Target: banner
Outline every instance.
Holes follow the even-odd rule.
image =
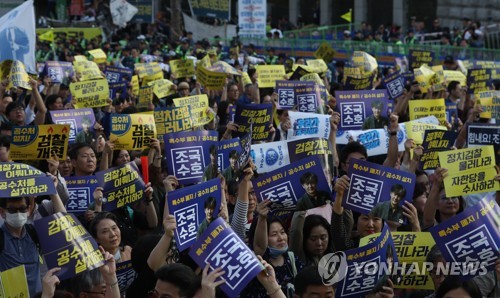
[[[224,174],[226,170],[231,167],[234,172],[236,164],[230,165],[233,163],[229,160],[232,159],[237,160],[237,158],[240,154],[242,150],[240,143],[240,138],[231,138],[233,139],[223,140],[219,141],[217,149],[217,156],[218,168],[221,173],[226,177]]]
[[[424,148],[424,152],[420,159],[420,168],[423,170],[428,170],[435,169],[439,166],[439,162],[438,151],[444,151],[449,150],[453,147],[458,134],[457,132],[442,130],[433,130],[426,130],[424,136],[422,147]]]
[[[351,140],[359,142],[367,149],[368,156],[374,156],[378,155],[387,154],[389,146],[389,139],[390,137],[386,129],[372,129],[370,130],[351,130],[343,132],[341,136],[337,136],[338,143],[340,144],[340,142],[346,144]],[[404,145],[405,141],[409,138],[406,133],[405,124],[410,122],[399,124],[399,129],[397,135],[398,151],[400,152],[404,151]]]
[[[68,148],[68,144],[70,125],[61,125],[53,124],[51,125],[25,126],[15,126],[13,130],[9,156],[12,160],[45,160],[50,158],[55,154],[58,156],[59,160],[65,160]]]
[[[434,99],[412,100],[409,101],[409,114],[410,120],[414,120],[431,115],[433,115],[440,121],[440,125],[446,125],[446,109],[445,102],[443,98],[439,99]]]
[[[351,160],[348,171],[350,179],[350,183],[349,190],[344,193],[343,202],[344,207],[362,214],[371,214],[376,217],[401,224],[403,224],[407,221],[403,213],[402,205],[406,202],[411,202],[413,197],[413,192],[416,181],[415,174],[402,171],[361,160]]]
[[[187,107],[191,115],[193,126],[196,127],[204,125],[210,123],[214,118],[214,114],[209,111],[209,104],[208,97],[205,93],[200,95],[196,95],[187,97],[173,99],[174,105],[177,107]]]
[[[203,268],[208,264],[210,265],[210,270],[214,270],[221,267],[224,273],[221,277],[226,281],[219,287],[230,297],[236,297],[256,275],[260,273],[264,268],[253,252],[225,222],[222,218],[217,218],[198,239],[189,252],[190,257],[195,261],[197,265]]]
[[[186,185],[201,182],[206,168],[210,166],[216,166],[216,156],[212,159],[210,153],[210,149],[213,145],[216,148],[218,140],[218,133],[215,131],[187,131],[183,132],[168,133],[164,135],[165,151],[168,172],[175,176],[181,185]]]
[[[315,137],[328,139],[330,134],[331,127],[330,122],[330,115],[296,112],[292,111],[288,112],[290,120],[292,127],[288,131],[287,140],[292,140],[307,137]]]
[[[333,201],[333,197],[318,156],[312,156],[298,161],[268,173],[259,176],[252,181],[259,202],[269,199],[272,203],[269,207],[271,211],[277,210],[302,211],[324,205],[329,201]]]
[[[276,84],[276,81],[285,79],[285,70],[283,65],[256,65],[257,79],[259,88],[274,88]]]
[[[35,26],[35,17],[33,0],[28,0],[14,9],[8,12],[0,18],[0,40],[4,41],[0,44],[0,61],[8,60],[19,61],[25,65],[28,72],[33,74],[37,73],[35,57],[35,45],[36,41]]]
[[[431,249],[435,244],[433,237],[429,232],[392,232],[391,234],[399,262],[398,266],[401,266],[403,274],[399,276],[398,282],[394,284],[394,288],[400,289],[434,290],[434,285],[429,272],[423,272],[424,264],[427,256]],[[381,234],[377,233],[361,238],[359,246],[362,247],[375,241]],[[420,270],[412,266],[417,262]],[[400,271],[395,271],[399,273]]]
[[[105,262],[102,254],[95,240],[73,214],[57,213],[35,221],[34,226],[41,244],[43,256],[49,270],[55,267],[61,267],[61,270],[55,275],[62,281],[73,277],[82,272],[92,270],[104,265]]]
[[[145,188],[145,184],[137,166],[134,161],[133,161],[118,167],[114,167],[107,170],[97,172],[95,176],[98,182],[98,185],[103,188],[103,194],[107,201],[103,206],[103,210],[110,211],[133,204],[143,199]]]
[[[138,113],[127,115],[119,114],[111,114],[111,122],[110,135],[109,140],[114,141],[115,149],[113,150],[119,150],[123,149],[128,150],[141,150],[149,148],[150,139],[156,138],[156,129],[154,115],[150,113]]]
[[[29,291],[25,267],[24,264],[4,271],[0,272],[0,297],[29,297]]]
[[[239,33],[240,37],[247,38],[264,38],[266,35],[267,7],[267,0],[255,0],[253,1],[240,2],[238,6],[238,21]]]
[[[173,60],[169,62],[171,69],[172,75],[176,77],[175,78],[179,79],[180,78],[189,78],[195,75],[194,62],[192,59],[180,59],[178,60]]]
[[[222,90],[224,87],[226,81],[227,75],[224,73],[212,71],[207,69],[201,65],[197,65],[196,70],[196,77],[202,86],[208,90]]]
[[[89,81],[83,82],[75,82],[70,84],[70,91],[75,102],[75,108],[87,108],[107,106],[108,105],[109,91],[109,87],[108,83],[106,79],[100,79],[98,80]]]
[[[218,0],[209,2],[194,0],[189,1],[193,15],[200,17],[207,17],[230,21],[230,15],[230,0]]]
[[[338,274],[345,274],[345,278],[341,279],[338,283],[335,290],[336,298],[351,298],[363,297],[373,291],[376,292],[382,289],[382,288],[390,277],[392,268],[399,262],[395,249],[392,237],[387,225],[384,225],[380,236],[373,242],[358,248],[348,250],[344,252],[347,264],[340,263],[340,266],[344,266],[348,268],[340,268],[343,272]]]
[[[159,108],[155,109],[154,114],[155,125],[157,128],[157,136],[160,141],[163,141],[164,134],[184,131],[188,131],[192,130],[193,126],[191,115],[187,106],[182,107],[171,107]]]
[[[269,131],[272,124],[272,104],[240,104],[238,103],[236,107],[234,123],[239,125],[238,130],[235,136],[242,137],[247,133],[250,132],[250,128],[252,127],[252,140],[257,141],[264,141],[269,139],[270,135]]]
[[[251,144],[251,150],[250,155],[253,161],[257,168],[257,173],[265,173],[282,168],[284,166],[290,164],[289,151],[288,153],[287,141],[278,141],[274,142],[255,144]]]
[[[475,94],[482,91],[488,91],[489,89],[490,82],[492,75],[492,69],[468,69],[467,74],[467,94]]]
[[[100,27],[63,27],[61,28],[57,27],[52,28],[37,28],[35,33],[39,35],[52,30],[54,34],[54,40],[60,40],[64,38],[68,40],[76,40],[80,38],[80,32],[84,33],[84,37],[88,40],[95,38],[102,35],[102,31]]]
[[[420,68],[423,64],[432,65],[435,57],[435,53],[432,51],[419,50],[413,49],[409,49],[409,63],[410,69],[416,69]]]
[[[0,163],[0,197],[3,198],[17,197],[36,196],[56,194],[56,189],[51,178],[41,171],[29,165],[20,163],[9,162],[5,163]]]
[[[494,198],[484,198],[473,206],[468,208],[449,219],[436,226],[432,227],[430,230],[446,262],[460,271],[460,275],[465,279],[479,275],[484,275],[488,271],[494,270],[495,262],[498,258],[500,246],[500,223],[499,219],[500,209]]]
[[[464,195],[494,191],[500,190],[500,182],[493,180],[497,173],[495,167],[495,152],[493,146],[485,146],[480,147],[438,152],[441,167],[448,169],[448,174],[444,179],[444,185],[447,197],[459,196]]]
[[[64,83],[69,85],[70,78],[74,76],[74,71],[73,66],[71,62],[55,61],[47,61],[44,66],[44,69],[41,76],[43,77],[47,74],[51,80],[51,83],[60,84]]]
[[[325,42],[322,44],[321,44],[314,54],[314,58],[315,57],[318,59],[323,59],[326,63],[330,63],[334,58],[336,52],[335,51],[329,43]]]
[[[107,79],[108,83],[119,83],[125,81],[127,82],[131,80],[132,76],[132,71],[128,68],[116,67],[110,66],[106,66],[105,74]]]
[[[129,287],[132,283],[137,277],[137,274],[133,268],[131,259],[128,261],[121,262],[117,264],[116,265],[116,273],[118,284],[119,290],[120,288],[120,293],[124,293]]]
[[[336,106],[336,110],[340,112],[340,116],[341,120],[338,127],[341,130],[372,129],[384,128],[385,126],[389,126],[389,119],[387,113],[388,96],[386,90],[366,90],[364,91],[336,91],[336,97],[337,101]]]
[[[177,225],[175,236],[177,246],[180,252],[190,247],[207,227],[217,218],[220,210],[222,190],[220,180],[220,178],[215,178],[203,183],[172,191],[168,195],[167,204],[168,202],[169,213],[174,215]]]
[[[396,71],[384,78],[384,83],[388,93],[391,99],[395,99],[403,95],[405,87],[405,81],[400,71]]]
[[[495,151],[500,147],[500,126],[490,124],[478,123],[467,123],[467,148],[473,147],[480,146],[494,145]]]
[[[66,208],[67,212],[72,213],[78,214],[86,212],[94,201],[93,193],[98,186],[97,180],[95,176],[88,176],[80,177],[73,176],[69,177],[65,177],[67,187],[69,194],[69,198],[66,204]]]
[[[94,134],[95,115],[92,109],[88,108],[73,110],[51,110],[50,113],[53,123],[58,124],[69,124],[69,144],[72,144],[76,142],[81,143],[86,143],[85,134]]]

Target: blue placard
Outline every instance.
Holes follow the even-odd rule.
[[[482,123],[469,123],[467,127],[467,143],[468,147],[474,146],[478,146],[493,145],[497,148],[500,147],[500,126]]]
[[[490,82],[492,78],[492,69],[468,69],[466,81],[467,85],[467,94],[475,94],[482,91],[486,91],[490,90],[489,88]]]
[[[90,205],[94,202],[93,193],[98,186],[97,180],[95,176],[73,176],[65,178],[67,187],[69,194],[69,198],[67,202],[66,207],[67,212],[72,213],[83,213],[89,209]]]
[[[103,194],[107,201],[103,206],[103,210],[110,211],[129,205],[142,200],[144,196],[145,184],[135,162],[133,161],[118,167],[114,167],[104,171],[97,172],[96,175],[99,187],[103,187]]]
[[[400,71],[397,71],[393,73],[384,78],[384,83],[390,98],[394,99],[397,98],[402,95],[405,89],[405,80]]]
[[[237,104],[235,112],[234,123],[238,124],[238,131],[232,136],[242,137],[250,131],[250,126],[252,126],[252,140],[257,141],[264,141],[268,139],[270,135],[269,130],[270,126],[272,122],[272,104]]]
[[[389,120],[387,116],[387,109],[388,99],[387,90],[365,90],[361,91],[336,91],[336,97],[337,101],[336,110],[339,111],[341,118],[338,128],[342,130],[378,129],[389,125]]]
[[[484,274],[488,271],[494,269],[495,261],[500,257],[500,222],[499,220],[500,208],[496,202],[494,197],[488,197],[480,201],[475,205],[466,209],[455,216],[430,229],[435,241],[444,257],[447,262],[457,264],[462,278],[467,279],[477,275]]]
[[[322,99],[321,101],[322,96],[321,89],[319,85],[312,81],[303,81],[304,84],[296,87],[294,90],[296,98],[297,111],[302,112],[313,113],[317,113],[321,105]]]
[[[217,147],[218,139],[218,133],[215,131],[188,131],[186,132],[168,133],[164,135],[165,153],[167,160],[167,166],[168,172],[175,176],[181,185],[186,185],[201,182],[206,168],[211,164],[210,149],[211,145]]]
[[[70,82],[70,78],[74,76],[74,71],[73,66],[71,62],[55,61],[46,61],[44,69],[41,75],[43,77],[47,75],[51,79],[51,83],[58,84],[66,83],[67,84]]]
[[[363,160],[352,159],[349,165],[348,172],[350,179],[350,185],[348,191],[344,192],[343,202],[343,206],[348,209],[364,214],[370,213],[374,216],[401,224],[406,222],[401,205],[412,200],[413,192],[416,181],[416,175],[410,173],[383,166]],[[393,193],[397,195],[398,198],[393,198]],[[397,211],[390,210],[394,209]]]
[[[112,84],[113,83],[119,83],[125,81],[130,81],[130,80],[132,76],[132,72],[129,68],[125,68],[117,67],[107,66],[105,72],[106,78],[108,82],[108,83]]]
[[[424,149],[424,153],[420,159],[420,168],[423,170],[430,170],[439,167],[439,160],[437,152],[442,151],[449,150],[453,147],[458,134],[458,133],[453,131],[433,130],[426,130],[424,136],[422,146]]]
[[[127,261],[116,264],[116,273],[118,284],[120,291],[120,293],[125,293],[128,288],[136,278],[137,274],[133,268],[131,259]]]
[[[197,235],[201,234],[200,226],[207,227],[209,223],[213,221],[218,215],[221,203],[221,197],[222,193],[221,182],[219,178],[215,178],[206,182],[169,192],[167,200],[169,211],[175,218],[177,225],[175,236],[177,246],[180,252],[187,249],[196,241]],[[212,218],[209,220],[206,219],[205,203],[216,207],[211,210]]]
[[[271,201],[270,210],[286,210],[290,211],[297,210],[301,211],[311,208],[317,207],[323,205],[328,201],[334,200],[331,192],[318,156],[311,156],[290,164],[281,168],[257,177],[253,180],[254,190],[259,200],[259,202],[266,199]],[[314,186],[307,186],[313,180],[317,181]],[[304,179],[308,181],[303,186],[300,179]]]
[[[238,155],[241,154],[242,150],[239,138],[234,138],[230,139],[224,140],[219,141],[218,145],[217,154],[218,167],[221,172],[224,172],[230,165],[230,154],[234,151],[236,151]]]
[[[51,178],[41,171],[29,165],[19,163],[9,162],[7,163],[0,163],[0,198],[35,196],[48,195],[56,194],[56,189]]]
[[[70,124],[69,143],[70,144],[76,143],[77,138],[80,143],[86,143],[86,135],[94,136],[95,115],[92,108],[81,108],[83,109],[69,110],[56,110],[50,111],[51,116],[53,124]]]
[[[203,269],[207,264],[210,264],[210,271],[221,267],[225,273],[221,277],[226,281],[221,286],[222,290],[230,297],[236,297],[254,277],[264,269],[262,265],[253,252],[237,235],[226,223],[221,217],[212,222],[208,228],[199,238],[193,246],[189,253],[192,259]]]

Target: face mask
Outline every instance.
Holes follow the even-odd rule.
[[[283,249],[279,249],[268,246],[269,252],[270,257],[272,258],[276,258],[281,255],[287,252],[288,250],[288,246],[284,247]]]
[[[6,223],[13,227],[14,228],[20,228],[26,224],[28,217],[28,213],[26,212],[23,213],[19,212],[12,214],[7,212],[6,215]]]

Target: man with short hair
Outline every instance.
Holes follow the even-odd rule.
[[[459,81],[452,81],[448,84],[447,89],[449,96],[445,99],[446,113],[446,120],[453,126],[453,130],[457,130],[460,125],[461,127],[461,123],[460,117],[463,110],[464,105],[465,101],[465,92],[462,88]]]
[[[312,297],[322,298],[335,297],[335,290],[334,285],[325,285],[319,273],[317,266],[309,266],[300,271],[297,275],[294,280],[295,293],[295,297],[305,298]]]
[[[195,284],[196,275],[190,267],[180,263],[176,263],[163,266],[154,273],[157,279],[155,287],[150,293],[150,297],[158,298],[163,297],[179,298],[182,297],[193,297],[197,288]]]
[[[97,160],[95,150],[89,144],[85,144],[79,143],[70,150],[68,154],[71,160],[74,170],[74,176],[87,176],[91,175],[95,172],[97,164]]]

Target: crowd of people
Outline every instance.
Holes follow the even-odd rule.
[[[24,264],[31,296],[50,297],[225,297],[218,287],[224,282],[221,269],[209,271],[209,266],[200,269],[185,252],[179,253],[173,241],[176,222],[165,203],[170,192],[181,187],[177,178],[168,172],[161,140],[151,139],[148,151],[115,150],[115,143],[109,139],[111,113],[132,114],[140,111],[130,81],[127,92],[109,100],[107,106],[94,109],[96,122],[92,124],[93,132],[84,132],[69,149],[67,160],[54,158],[34,164],[52,178],[57,194],[45,197],[0,198],[3,244],[0,251],[0,271]],[[389,151],[385,156],[369,157],[366,149],[359,141],[340,146],[334,142],[341,115],[335,109],[335,92],[344,89],[344,62],[330,63],[333,72],[322,79],[331,96],[322,104],[324,112],[330,115],[331,146],[337,148],[332,159],[339,175],[327,181],[336,198],[332,203],[324,192],[316,190],[317,176],[305,175],[300,179],[306,193],[291,217],[285,220],[270,213],[270,201],[257,199],[251,180],[257,176],[251,160],[241,180],[237,178],[231,166],[223,172],[215,167],[206,170],[206,180],[219,176],[225,197],[219,213],[210,202],[206,202],[207,216],[205,229],[215,217],[223,217],[234,230],[243,228],[239,234],[260,259],[266,269],[242,291],[241,297],[335,297],[335,285],[325,285],[317,269],[319,261],[326,254],[358,247],[361,238],[381,231],[386,222],[395,231],[424,231],[455,216],[478,201],[470,196],[447,197],[442,182],[448,171],[441,167],[430,173],[417,169],[422,150],[411,140],[406,140],[404,153],[394,150],[398,124],[409,120],[408,102],[417,99],[445,98],[447,107],[458,116],[448,129],[463,132],[467,123],[491,121],[478,117],[482,110],[459,82],[451,80],[443,91],[422,93],[418,84],[407,83],[402,96],[395,99],[393,113],[386,119],[377,118],[380,105],[375,102],[373,116],[364,129],[385,128],[389,131]],[[285,140],[291,125],[287,110],[276,109],[277,94],[273,88],[258,88],[255,64],[284,65],[288,57],[276,54],[272,48],[264,55],[257,55],[252,45],[235,44],[241,50],[223,55],[221,44],[212,45],[206,40],[195,41],[189,31],[176,43],[158,43],[153,27],[144,34],[119,33],[111,42],[103,42],[99,37],[88,41],[83,34],[71,41],[63,35],[56,38],[54,51],[49,44],[38,43],[37,62],[56,60],[74,62],[74,55],[88,55],[89,50],[101,48],[107,53],[107,62],[102,64],[129,68],[134,71],[135,63],[160,62],[165,78],[175,83],[172,87],[174,94],[164,98],[155,97],[147,110],[172,106],[174,98],[207,93],[214,120],[200,129],[219,131],[219,139],[230,139],[239,127],[230,121],[229,107],[240,103],[251,104],[272,103],[279,121],[271,128],[274,132],[266,142]],[[87,177],[104,170],[134,161],[140,165],[142,155],[149,155],[149,183],[140,202],[108,212],[103,212],[103,189],[98,187],[92,195],[93,205],[78,218],[101,247],[106,264],[98,269],[85,272],[70,280],[60,281],[57,276],[58,268],[46,268],[39,262],[37,241],[30,231],[35,220],[60,212],[65,212],[69,196],[64,177]],[[74,109],[70,87],[71,81],[56,85],[46,76],[30,80],[31,91],[8,88],[10,82],[5,78],[0,85],[0,162],[9,162],[10,136],[14,126],[52,124],[50,111]],[[349,188],[348,166],[353,159],[366,160],[414,173],[417,179],[412,201],[404,204],[398,218],[405,216],[407,225],[382,215],[399,203],[406,190],[395,184],[391,192],[391,201],[367,214],[359,214],[343,207],[341,198]],[[213,62],[224,59],[239,71],[248,73],[252,83],[244,84],[240,76],[229,75],[222,90],[207,90],[193,78],[176,78],[169,66],[169,61],[192,56],[202,60],[207,54]],[[406,291],[406,297],[498,297],[500,293],[500,259],[494,271],[465,282],[451,276],[431,275],[435,290],[424,292]],[[117,286],[116,264],[130,260],[137,276],[126,291],[120,292]],[[389,278],[382,287],[376,289],[367,297],[396,297],[393,281]],[[307,214],[306,209],[327,204],[332,207],[331,218]],[[396,70],[395,66],[377,72],[373,89],[384,89],[383,78]],[[436,245],[427,257],[430,262],[442,263],[446,261]],[[459,41],[478,42],[476,31],[460,31]],[[372,37],[383,40],[400,31],[389,32],[381,26]],[[355,37],[365,41],[372,36],[370,26],[366,25]],[[294,56],[293,63],[304,65],[306,58]],[[456,70],[457,66],[452,58],[445,69]],[[483,197],[494,195],[500,205],[499,192],[479,195]],[[499,91],[498,80],[490,88]],[[456,146],[461,149],[465,144],[457,142]],[[230,156],[232,166],[237,156]],[[416,149],[410,159],[410,149]]]

